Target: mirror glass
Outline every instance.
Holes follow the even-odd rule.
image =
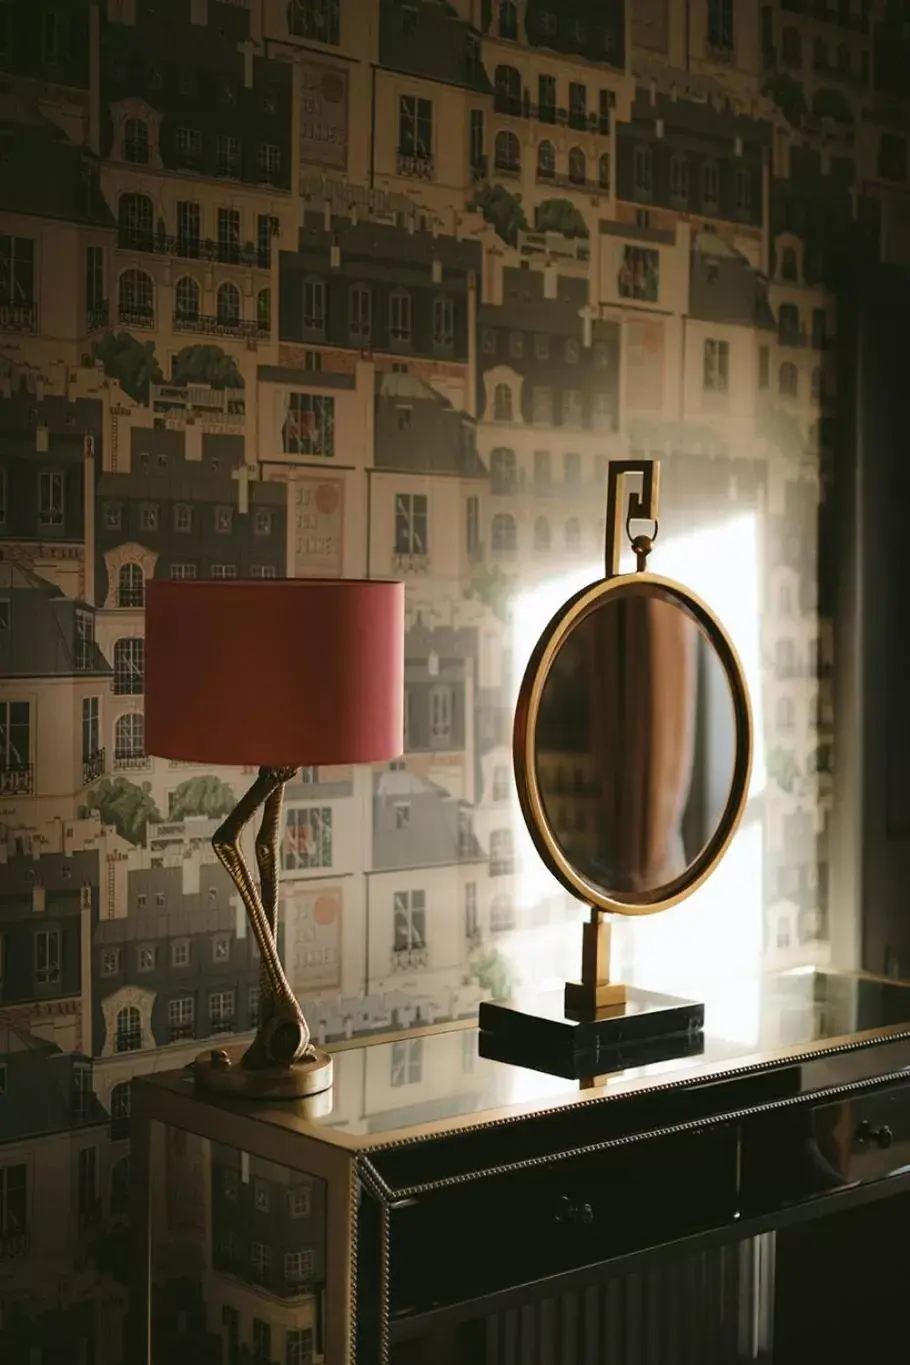
[[[563,638],[542,686],[533,739],[537,782],[550,832],[573,869],[613,900],[640,903],[661,900],[663,889],[689,870],[717,831],[729,800],[736,769],[736,712],[731,680],[705,629],[683,604],[659,585],[641,584],[626,592],[614,591],[597,601]]]

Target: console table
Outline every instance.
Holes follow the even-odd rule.
[[[733,1026],[707,992],[705,1035],[693,1054],[638,1065],[635,1055],[617,1056],[610,1075],[579,1083],[485,1059],[474,1027],[453,1027],[336,1047],[334,1090],[314,1100],[270,1105],[199,1092],[185,1071],[148,1076],[133,1086],[133,1168],[137,1246],[136,1365],[515,1365],[728,1365],[740,1361],[845,1361],[895,1340],[905,1355],[908,1329],[894,1324],[907,1293],[910,1169],[910,986],[861,975],[796,971],[740,985],[744,1024]]]

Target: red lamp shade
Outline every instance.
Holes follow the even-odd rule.
[[[384,581],[299,579],[216,582],[148,582],[145,621],[145,727],[148,754],[214,765],[272,767],[381,761],[399,756],[403,748],[404,665],[404,585]]]

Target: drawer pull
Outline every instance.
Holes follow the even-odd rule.
[[[855,1142],[859,1145],[864,1145],[868,1143],[874,1143],[881,1151],[890,1148],[894,1140],[893,1130],[886,1124],[874,1130],[868,1120],[863,1120],[857,1127],[855,1134]]]
[[[591,1225],[594,1221],[594,1213],[590,1203],[572,1200],[567,1196],[562,1196],[559,1200],[555,1217],[557,1222],[577,1227]]]

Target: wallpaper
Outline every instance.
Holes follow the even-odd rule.
[[[301,768],[289,786],[282,835],[281,950],[316,1037],[328,1041],[473,1015],[480,1000],[576,970],[579,910],[541,867],[520,822],[512,781],[511,722],[517,686],[535,638],[565,596],[602,573],[607,462],[639,455],[661,459],[662,510],[652,567],[684,580],[719,612],[741,651],[756,713],[757,757],[744,824],[717,877],[686,906],[616,932],[617,969],[650,984],[828,960],[828,838],[833,766],[831,578],[827,552],[837,389],[838,289],[857,258],[905,257],[908,110],[901,99],[905,25],[898,4],[622,0],[82,0],[69,4],[0,2],[0,1140],[0,1357],[10,1365],[124,1361],[131,1078],[184,1065],[213,1040],[251,1034],[258,1012],[259,963],[231,883],[210,849],[211,834],[255,774],[154,759],[145,752],[143,602],[149,580],[375,576],[406,582],[406,753],[377,768]],[[391,1109],[440,1086],[405,1040],[384,1084]],[[303,1314],[286,1344],[253,1352],[245,1326],[229,1359],[322,1360],[317,1329]],[[554,770],[564,820],[582,820],[585,774]],[[303,1245],[295,1284],[317,1276]]]

